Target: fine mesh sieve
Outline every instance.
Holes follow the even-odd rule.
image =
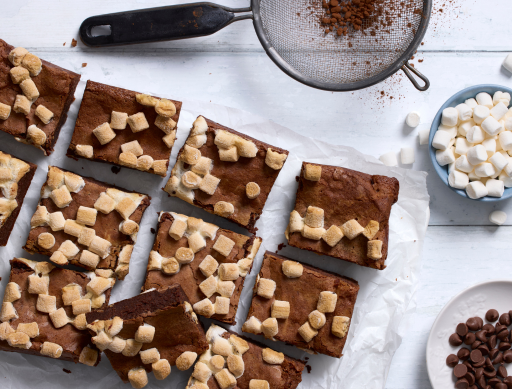
[[[300,82],[319,89],[334,91],[347,91],[365,88],[382,81],[399,70],[403,70],[417,89],[426,90],[429,86],[429,80],[407,62],[419,45],[426,31],[432,6],[432,0],[381,0],[384,10],[394,7],[395,11],[370,19],[363,19],[362,29],[357,31],[350,27],[347,36],[339,36],[335,33],[326,34],[320,21],[325,12],[320,0],[251,0],[251,8],[234,9],[209,3],[197,3],[155,8],[96,16],[86,19],[80,27],[80,36],[84,44],[94,47],[182,39],[210,35],[235,21],[252,18],[258,38],[270,58],[288,75]],[[110,26],[110,35],[93,36],[92,29],[98,26]],[[424,85],[419,85],[411,72],[424,81]]]

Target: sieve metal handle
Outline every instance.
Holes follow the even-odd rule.
[[[402,70],[406,75],[412,83],[414,87],[420,91],[425,91],[430,87],[430,83],[427,77],[423,75],[423,74],[413,67],[407,62],[405,62],[403,66],[401,68]],[[414,77],[409,71],[413,72],[414,74],[424,82],[423,86],[420,85]]]
[[[81,25],[79,31],[80,38],[86,46],[97,47],[174,40],[198,37],[210,35],[220,30],[235,21],[252,18],[251,7],[235,9],[206,2],[178,5],[145,9],[88,17]],[[93,30],[96,27],[106,33],[102,35],[94,35]],[[251,12],[245,15],[235,16],[235,13]]]

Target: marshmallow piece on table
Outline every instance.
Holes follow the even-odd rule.
[[[466,156],[467,155],[461,155],[460,157],[456,159],[455,164],[455,168],[460,171],[467,173],[469,173],[473,171],[474,167],[469,162]]]
[[[475,165],[477,165],[481,163],[486,161],[488,158],[486,150],[482,145],[476,145],[468,150],[467,155],[468,160],[470,164]]]
[[[495,119],[499,121],[500,120],[506,115],[508,111],[508,107],[502,102],[500,102],[494,106],[490,111],[491,116],[495,118]]]
[[[488,190],[484,184],[480,181],[471,181],[466,187],[466,192],[469,198],[474,199],[478,199],[487,196],[488,192]]]
[[[476,124],[480,125],[489,115],[490,117],[490,109],[487,107],[480,105],[473,110],[473,120],[474,120]]]
[[[395,152],[389,152],[385,154],[384,154],[379,157],[379,160],[386,166],[398,166],[398,162],[397,157]]]
[[[481,92],[476,95],[476,100],[479,105],[484,106],[485,106],[490,109],[494,106],[492,97],[488,93],[484,92]]]
[[[441,130],[437,130],[433,138],[432,145],[435,149],[441,150],[445,150],[449,148],[450,147],[450,143],[453,138],[449,132]]]
[[[504,182],[496,179],[488,179],[486,183],[486,187],[488,191],[488,196],[495,197],[502,197],[504,192]]]
[[[502,225],[506,222],[507,216],[507,215],[505,212],[501,211],[493,211],[489,216],[489,221],[494,224],[498,225]]]
[[[466,136],[468,131],[474,126],[476,125],[476,124],[473,119],[471,119],[469,120],[464,122],[459,125],[458,130],[458,134],[465,137]]]
[[[474,109],[478,104],[476,100],[477,99],[471,98],[466,100],[465,101],[464,103],[470,107],[472,109]]]
[[[412,164],[415,162],[415,156],[414,149],[410,147],[406,147],[401,149],[401,163],[405,165]]]
[[[426,128],[418,131],[419,143],[420,145],[424,145],[428,144],[430,132],[430,128]]]
[[[480,177],[489,177],[495,174],[496,174],[496,170],[494,166],[491,163],[487,162],[483,162],[475,167],[474,171],[477,176]]]
[[[472,144],[462,137],[460,137],[456,139],[455,146],[455,153],[459,155],[466,155],[468,150],[472,147]]]
[[[459,114],[457,109],[452,107],[449,107],[444,109],[442,113],[442,117],[441,121],[443,125],[449,126],[452,127],[457,125],[458,123]]]
[[[485,134],[481,127],[479,126],[474,126],[466,133],[466,138],[469,143],[476,144],[483,142],[485,138]]]
[[[489,158],[489,162],[492,163],[495,168],[498,172],[500,172],[509,164],[506,158],[500,153],[498,152],[494,154]]]
[[[512,54],[508,54],[506,58],[504,60],[502,64],[503,67],[507,70],[512,73]]]
[[[487,154],[489,158],[495,154],[496,152],[496,140],[492,138],[488,138],[490,139],[485,139],[482,143],[482,147],[483,145],[486,150]]]
[[[413,127],[414,128],[418,126],[420,122],[420,116],[419,112],[415,111],[412,111],[407,115],[406,122],[409,127]]]
[[[498,134],[503,128],[500,122],[493,117],[489,115],[481,124],[481,128],[488,134],[492,136],[494,136]]]
[[[468,120],[472,117],[473,111],[467,104],[463,103],[458,105],[455,107],[457,109],[459,116],[460,121],[463,122]]]
[[[499,141],[502,148],[506,151],[512,150],[512,132],[508,131],[504,131],[499,134]]]
[[[436,153],[436,159],[438,163],[440,166],[444,166],[452,163],[455,162],[454,148],[448,148],[450,149],[442,150],[437,150]]]
[[[449,185],[454,188],[459,189],[465,189],[468,184],[469,184],[469,180],[468,175],[462,172],[456,171],[458,170],[454,170],[449,174],[448,181]]]

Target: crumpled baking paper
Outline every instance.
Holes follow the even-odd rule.
[[[289,150],[290,154],[269,197],[262,216],[257,223],[257,235],[263,238],[263,243],[257,256],[251,274],[247,276],[237,315],[237,325],[230,329],[240,332],[250,304],[254,282],[259,270],[265,250],[276,251],[280,243],[286,244],[284,233],[290,212],[293,208],[297,186],[295,177],[299,174],[302,160],[345,167],[368,173],[395,176],[400,182],[399,200],[392,208],[390,227],[389,253],[385,271],[364,268],[336,259],[285,246],[279,253],[323,269],[354,278],[360,283],[360,289],[343,357],[338,359],[322,355],[312,355],[282,343],[269,341],[260,336],[246,335],[290,356],[307,360],[308,369],[304,371],[300,388],[384,388],[392,357],[400,344],[404,328],[400,321],[414,311],[413,297],[418,283],[422,247],[429,218],[429,198],[426,187],[426,173],[394,167],[383,166],[377,159],[363,154],[352,148],[325,143],[303,136],[264,118],[236,109],[199,101],[184,101],[177,134],[178,138],[171,156],[171,168],[179,149],[183,145],[194,118],[201,115],[265,142]],[[152,197],[151,206],[146,210],[131,261],[129,274],[124,281],[118,281],[112,294],[111,303],[134,296],[140,292],[150,251],[153,243],[158,214],[162,210],[184,213],[241,233],[247,233],[238,226],[168,195],[161,190],[167,180],[157,176],[124,168],[116,175],[111,170],[111,165],[82,160],[76,161],[65,156],[71,137],[85,83],[81,81],[76,93],[77,99],[72,105],[67,122],[63,128],[54,153],[49,158],[30,146],[17,143],[13,138],[4,133],[0,133],[0,149],[39,165],[7,246],[0,249],[0,287],[2,295],[8,280],[10,267],[8,261],[14,257],[23,257],[36,260],[47,260],[45,256],[29,254],[22,249],[30,229],[30,219],[37,205],[40,189],[46,178],[47,166],[54,165],[128,189],[148,194]],[[32,387],[57,389],[65,388],[86,389],[131,387],[122,383],[105,356],[96,368],[48,358],[14,353],[0,352],[0,388]],[[165,381],[157,381],[151,373],[148,388],[184,388],[191,371],[180,372],[174,366],[170,376]],[[340,139],[333,139],[333,144],[342,140],[343,129],[340,128]],[[206,328],[212,321],[201,318]]]

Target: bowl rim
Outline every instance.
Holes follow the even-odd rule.
[[[460,196],[473,201],[488,202],[492,202],[501,201],[512,197],[512,188],[506,188],[502,197],[491,197],[487,196],[477,199],[471,199],[467,194],[465,190],[457,189],[450,186],[448,182],[448,174],[446,166],[440,166],[437,162],[435,155],[436,150],[432,145],[433,138],[441,122],[442,111],[446,108],[455,106],[465,101],[468,97],[463,98],[459,97],[469,93],[473,93],[473,99],[479,92],[486,92],[492,95],[497,91],[509,92],[512,96],[512,88],[496,84],[480,84],[465,88],[456,93],[446,100],[444,104],[440,107],[433,120],[430,128],[429,141],[429,153],[431,162],[438,176],[445,185]]]

